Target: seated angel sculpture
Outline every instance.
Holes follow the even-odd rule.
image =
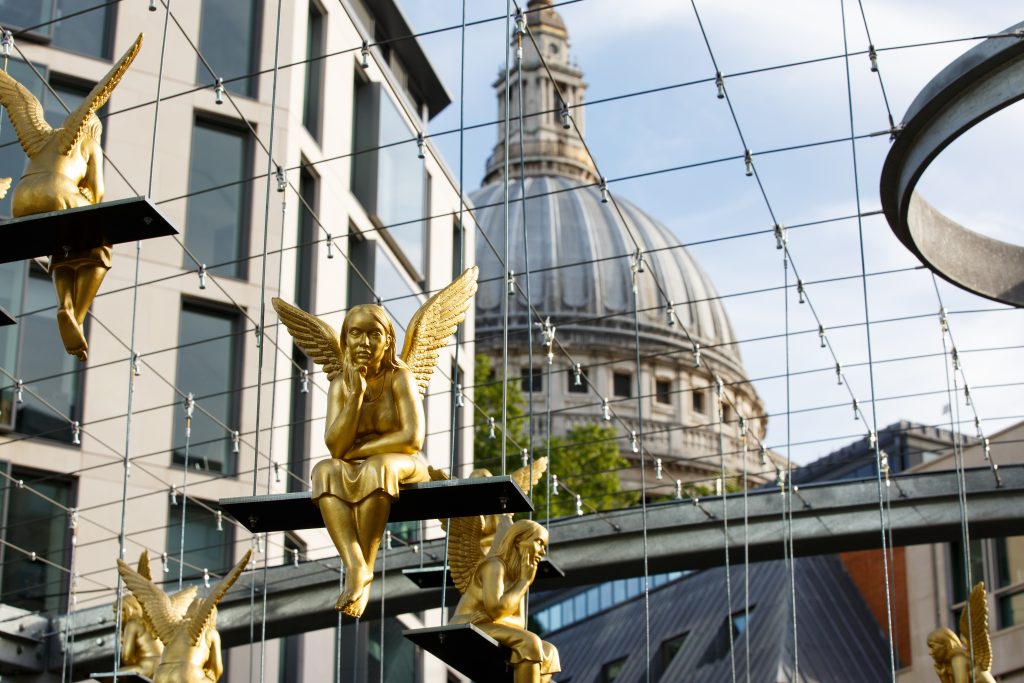
[[[450,525],[449,558],[453,580],[462,595],[452,619],[451,624],[473,624],[511,651],[509,661],[513,667],[515,683],[549,683],[553,674],[560,671],[559,655],[555,646],[526,629],[525,600],[541,559],[546,554],[548,537],[546,529],[532,520],[519,520],[498,534],[486,555],[482,554],[480,540],[485,532],[485,520],[479,517],[452,518]]]
[[[401,356],[397,355],[395,329],[383,307],[371,304],[354,306],[346,314],[339,337],[327,323],[275,297],[271,302],[299,347],[316,363],[323,365],[329,381],[325,442],[331,457],[318,463],[312,470],[312,499],[318,506],[328,532],[346,569],[344,586],[335,609],[358,619],[368,603],[377,551],[389,516],[392,501],[398,498],[401,485],[429,481],[427,465],[420,453],[426,433],[422,399],[439,357],[438,351],[463,320],[476,288],[477,267],[472,267],[426,302],[409,323]]]
[[[117,561],[118,570],[129,589],[137,599],[164,647],[160,661],[153,676],[154,683],[216,683],[223,673],[223,665],[220,636],[216,629],[217,605],[247,566],[252,554],[250,549],[205,597],[195,595],[184,611],[161,588],[119,559]]]
[[[97,204],[104,196],[102,136],[102,125],[95,113],[108,99],[140,50],[143,38],[141,33],[133,44],[75,110],[69,113],[61,127],[53,129],[44,120],[43,106],[33,94],[4,71],[0,71],[0,102],[6,110],[22,147],[29,159],[26,169],[15,187],[12,198],[12,216],[19,217]],[[58,330],[67,353],[84,362],[88,356],[88,347],[83,330],[86,314],[111,264],[112,249],[107,243],[84,250],[51,254],[49,268],[57,296],[57,318]],[[5,193],[11,178],[0,179],[0,187]]]
[[[927,641],[929,652],[933,658],[935,671],[941,683],[996,683],[991,673],[992,663],[992,652],[988,626],[988,612],[986,592],[983,581],[973,587],[967,604],[961,614],[959,626],[961,633],[959,638],[950,628],[943,627],[930,632]]]
[[[125,595],[122,601],[121,662],[120,672],[125,673],[136,673],[151,679],[154,677],[162,657],[164,646],[158,635],[155,627],[147,615],[138,599],[133,595]],[[171,613],[178,618],[183,617],[188,606],[195,598],[197,590],[194,585],[170,596]],[[143,550],[138,563],[137,574],[147,580],[151,580],[148,552]]]

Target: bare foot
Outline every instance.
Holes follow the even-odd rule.
[[[359,610],[359,614],[351,614],[352,605],[360,600],[363,592],[367,589],[373,578],[373,572],[364,567],[346,571],[344,588],[336,603],[336,610],[357,617],[361,614],[362,610]]]
[[[57,311],[57,320],[58,328],[64,347],[69,354],[78,357],[80,361],[86,361],[88,346],[81,328],[74,316],[71,312],[65,309],[62,309]]]

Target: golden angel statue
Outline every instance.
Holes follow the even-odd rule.
[[[327,323],[275,297],[272,304],[299,347],[325,370],[329,383],[325,439],[331,458],[319,462],[312,470],[312,499],[318,506],[328,532],[346,568],[344,586],[335,608],[356,619],[362,615],[368,600],[377,551],[388,518],[392,501],[398,497],[401,485],[428,481],[427,465],[420,453],[426,433],[422,400],[442,348],[464,318],[476,289],[477,267],[472,267],[424,303],[409,323],[401,356],[397,354],[394,327],[383,307],[371,304],[354,306],[346,314],[339,337]]]
[[[988,608],[984,582],[978,582],[972,590],[967,605],[961,613],[959,626],[960,638],[949,628],[939,628],[929,634],[927,642],[940,683],[996,683],[991,673],[992,663],[992,651],[988,628]],[[971,668],[973,653],[973,673]]]
[[[548,683],[554,673],[560,671],[559,655],[556,647],[526,629],[525,599],[536,574],[539,563],[547,550],[548,534],[545,528],[531,520],[519,520],[498,533],[486,554],[481,549],[484,528],[483,517],[451,518],[449,525],[449,559],[453,581],[462,595],[450,624],[473,624],[511,651],[509,662],[513,666],[515,683]]]
[[[107,100],[140,50],[143,38],[141,33],[131,47],[66,119],[61,127],[54,129],[45,122],[42,104],[30,91],[4,72],[0,70],[0,102],[5,108],[29,162],[12,195],[12,216],[17,217],[96,204],[103,200],[104,190],[101,140],[102,126],[95,113]],[[88,348],[82,328],[86,314],[111,263],[111,245],[98,245],[88,250],[51,255],[49,269],[55,287],[58,303],[57,322],[62,341],[68,353],[86,361]],[[3,179],[9,188],[10,179]]]
[[[134,595],[126,595],[122,601],[121,662],[120,671],[124,673],[136,673],[152,679],[159,665],[164,648],[152,623],[143,610],[142,605]],[[188,606],[196,596],[197,587],[191,586],[170,596],[171,609],[179,618],[183,616]],[[151,580],[148,552],[144,550],[140,556],[137,569],[137,574],[147,580]]]
[[[513,513],[501,513],[480,516],[482,527],[480,542],[481,552],[486,555],[497,536],[507,530],[513,524]],[[510,476],[524,492],[530,492],[538,483],[546,471],[548,461],[546,457],[540,457],[533,462],[532,467],[526,466],[512,472]],[[484,467],[472,470],[468,478],[492,477],[492,473]],[[443,472],[432,467],[428,467],[429,477],[434,481],[449,479]],[[448,520],[442,518],[440,522],[443,529],[447,531]]]
[[[194,597],[183,614],[177,611],[172,600],[162,589],[118,559],[118,570],[128,587],[138,600],[164,647],[162,657],[153,677],[153,683],[207,683],[218,681],[223,672],[220,637],[216,630],[217,604],[241,574],[249,561],[252,553],[251,549],[205,597]]]

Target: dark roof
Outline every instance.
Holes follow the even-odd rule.
[[[805,682],[877,681],[889,679],[887,641],[838,558],[834,556],[797,557],[795,566],[799,678],[793,678],[793,634],[788,566],[783,560],[750,564],[750,682],[767,683],[795,680]],[[728,617],[744,614],[744,570],[742,564],[731,569],[732,606],[727,605],[724,567],[697,572],[650,592],[651,680],[666,682],[693,681],[726,681],[732,679],[728,640]],[[621,658],[626,660],[616,681],[623,683],[641,683],[645,673],[644,600],[642,596],[543,637],[558,646],[563,672],[555,679],[581,683],[600,681],[602,667]],[[734,650],[737,679],[746,680],[746,637],[742,633],[734,639]],[[670,662],[662,662],[661,644],[684,633],[688,634],[680,650]]]
[[[878,434],[879,448],[888,454],[891,473],[895,474],[925,461],[927,453],[946,453],[951,449],[954,435],[951,431],[928,425],[902,420],[880,430]],[[866,435],[860,439],[793,471],[792,481],[799,485],[815,482],[826,482],[871,477],[875,476],[875,456]],[[961,434],[965,446],[977,442],[976,438]]]

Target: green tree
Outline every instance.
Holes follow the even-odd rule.
[[[502,384],[486,355],[478,354],[475,359],[475,380],[474,401],[477,407],[474,431],[474,468],[487,468],[496,475],[501,473],[502,403]],[[520,448],[527,446],[528,442],[525,402],[519,379],[511,379],[507,382],[506,447],[506,464],[509,471],[517,469],[521,462]],[[493,438],[491,424],[488,417],[493,418]]]
[[[558,495],[550,496],[552,518],[576,513],[575,494],[580,494],[587,512],[625,507],[639,502],[639,493],[620,491],[619,471],[629,466],[629,462],[621,456],[617,433],[613,428],[594,424],[574,427],[566,435],[553,437],[551,441],[549,471],[558,475],[560,484]],[[495,474],[501,472],[501,422],[502,386],[487,356],[477,355],[475,363],[476,388],[474,401],[483,414],[477,413],[474,435],[474,468],[486,468]],[[521,467],[521,448],[528,445],[526,405],[519,378],[507,381],[507,418],[506,471],[511,472]],[[534,491],[535,517],[547,517],[549,476],[545,475]],[[543,438],[534,437],[534,459],[548,455],[548,444]],[[490,436],[491,430],[487,415],[494,418],[494,439]]]

